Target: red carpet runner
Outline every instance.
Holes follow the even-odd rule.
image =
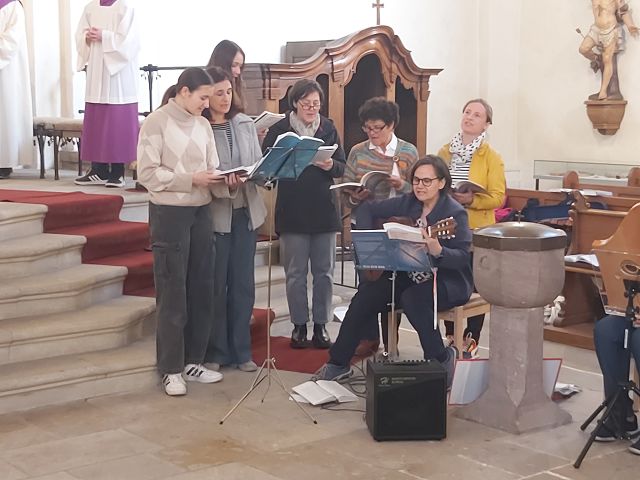
[[[86,236],[87,240],[82,252],[82,262],[86,263],[127,267],[129,272],[124,283],[123,294],[153,297],[155,294],[153,284],[153,264],[152,253],[144,249],[150,245],[148,223],[122,221],[118,219],[123,203],[123,198],[118,195],[105,195],[95,194],[16,190],[0,189],[0,201],[40,204],[45,204],[49,208],[44,221],[44,232],[51,233]],[[277,369],[310,373],[318,369],[329,358],[326,351],[313,349],[295,350],[289,348],[289,339],[284,337],[272,337],[272,356],[276,358]],[[255,362],[260,366],[266,355],[266,337],[265,333],[267,309],[255,308],[252,324],[252,348]]]

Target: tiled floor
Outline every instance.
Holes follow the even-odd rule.
[[[267,392],[265,381],[221,426],[219,421],[247,390],[254,375],[226,369],[224,382],[213,385],[189,384],[189,395],[181,398],[168,398],[159,388],[0,416],[0,480],[144,480],[161,479],[194,480],[275,480],[377,479],[382,480],[530,479],[534,480],[586,479],[629,480],[639,478],[640,458],[629,453],[624,442],[593,446],[579,471],[571,466],[588,436],[579,429],[580,422],[601,402],[601,380],[594,352],[546,343],[544,355],[564,358],[559,381],[578,385],[584,390],[561,404],[573,417],[573,423],[555,429],[517,436],[456,418],[454,408],[449,411],[447,440],[437,442],[377,442],[372,439],[363,420],[363,411],[332,411],[313,408],[307,409],[319,422],[315,425],[292,403],[274,381]],[[404,327],[401,332],[400,347],[402,355],[410,358],[419,356],[416,334]],[[280,372],[286,384],[292,386],[307,379],[307,375],[289,372]],[[281,323],[274,325],[273,334],[288,335],[291,325]],[[482,355],[487,356],[488,327],[481,343]],[[332,323],[329,329],[334,337],[340,324]],[[348,406],[360,410],[365,407],[361,401]],[[3,181],[0,187],[12,188],[9,182]]]
[[[479,478],[494,479],[637,479],[640,458],[629,453],[624,442],[593,446],[579,471],[571,466],[587,438],[578,426],[601,400],[600,379],[594,353],[547,343],[545,355],[565,357],[560,381],[578,384],[584,391],[561,403],[573,416],[574,423],[559,428],[516,436],[456,418],[454,408],[449,411],[447,440],[437,442],[376,442],[371,438],[360,411],[328,411],[316,407],[307,409],[319,422],[315,425],[288,399],[274,380],[267,392],[265,381],[221,426],[219,421],[249,387],[254,375],[228,369],[222,383],[213,385],[189,384],[189,395],[181,398],[170,398],[155,389],[0,416],[0,479],[79,480],[136,480],[169,479],[185,480],[366,479],[430,480]],[[414,332],[402,330],[400,343],[403,356],[411,357],[419,353]],[[280,371],[286,385],[292,386],[305,380],[307,375]],[[365,407],[361,401],[348,406],[361,410]],[[332,322],[330,330],[334,335],[340,325]],[[285,331],[290,327],[283,324],[273,329]]]

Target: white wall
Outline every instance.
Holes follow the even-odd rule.
[[[621,130],[614,136],[602,136],[590,127],[583,102],[589,94],[598,90],[599,79],[589,68],[589,62],[576,52],[581,41],[574,28],[586,30],[593,20],[589,2],[581,0],[385,0],[381,15],[383,24],[390,25],[412,54],[417,66],[428,68],[445,68],[441,74],[432,78],[429,108],[427,150],[433,153],[458,130],[461,109],[466,99],[483,96],[494,106],[494,123],[489,132],[490,143],[504,155],[510,185],[532,186],[533,159],[576,160],[639,164],[637,133],[640,129],[640,89],[634,86],[640,84],[640,41],[631,38],[619,63],[621,90],[629,102]],[[376,23],[372,0],[326,0],[320,4],[306,0],[239,0],[228,2],[209,0],[129,0],[136,6],[141,22],[143,42],[139,63],[161,65],[202,65],[207,62],[214,45],[223,38],[230,38],[243,46],[249,62],[279,62],[285,42],[339,38]],[[67,82],[74,112],[83,107],[84,73],[59,72],[75,63],[75,53],[70,36],[59,45],[58,15],[74,30],[86,0],[26,0],[33,4],[36,110],[38,115],[60,114],[65,97],[61,92]],[[155,106],[165,87],[173,83],[177,75],[167,72],[155,83]],[[140,78],[141,111],[147,108],[146,81]],[[640,0],[629,0],[637,12],[637,19],[640,24]]]

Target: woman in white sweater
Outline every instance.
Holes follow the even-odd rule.
[[[233,197],[224,176],[213,173],[219,162],[212,131],[208,121],[201,116],[203,109],[208,108],[213,82],[208,74],[200,68],[188,68],[180,75],[175,89],[176,95],[165,105],[147,117],[140,132],[137,152],[139,180],[150,191],[149,220],[153,253],[157,311],[157,366],[167,395],[186,395],[186,380],[204,383],[212,383],[222,380],[222,374],[203,367],[213,313],[212,295],[214,275],[215,246],[210,205],[213,196]]]

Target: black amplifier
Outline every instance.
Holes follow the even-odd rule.
[[[374,362],[370,358],[367,362],[366,381],[367,390],[366,403],[366,422],[370,432],[375,440],[439,440],[446,437],[447,396],[446,387],[446,373],[439,361],[403,362]]]

